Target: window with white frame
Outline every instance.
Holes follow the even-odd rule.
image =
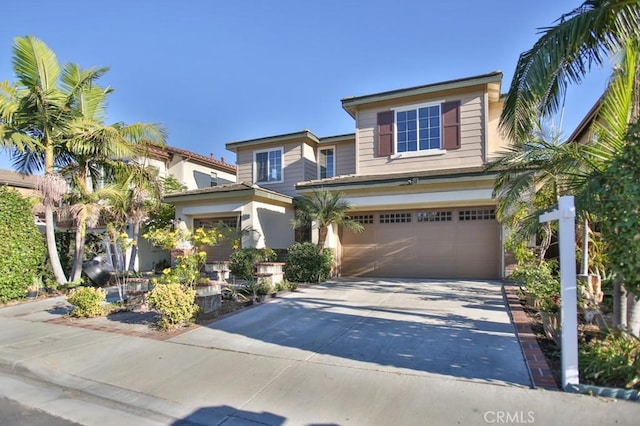
[[[441,110],[439,102],[438,104],[426,104],[413,106],[395,110],[396,135],[395,139],[396,143],[396,153],[411,152],[422,152],[441,149]]]
[[[319,149],[318,161],[319,173],[319,178],[321,179],[335,177],[335,147],[327,147]]]
[[[277,148],[277,149],[258,151],[254,152],[254,181],[257,183],[266,183],[283,182],[283,148]]]

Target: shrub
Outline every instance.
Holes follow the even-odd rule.
[[[626,335],[622,333],[608,334],[604,339],[594,339],[580,347],[580,358],[579,363],[581,370],[580,375],[586,380],[598,385],[604,386],[617,387],[640,390],[640,338]]]
[[[46,249],[43,235],[39,231],[35,224],[32,209],[33,205],[32,201],[22,196],[16,190],[1,186],[0,191],[0,302],[26,297],[29,284],[42,278],[44,261],[46,257]]]
[[[285,280],[281,281],[276,284],[276,290],[279,291],[294,291],[298,288],[298,284],[294,282],[289,281],[285,279]]]
[[[157,324],[159,328],[166,330],[174,329],[191,323],[197,313],[198,308],[195,304],[196,291],[190,288],[186,288],[178,283],[156,285],[149,294],[148,301],[150,307],[158,312],[161,317]]]
[[[71,315],[75,317],[86,318],[104,315],[106,311],[104,306],[104,302],[106,297],[106,292],[104,289],[89,287],[78,287],[71,291],[70,295],[67,297],[67,301],[74,306]]]
[[[559,309],[560,293],[560,283],[553,273],[553,262],[543,262],[539,265],[532,264],[517,266],[509,278],[520,283],[524,288],[525,291],[535,297],[538,301],[540,309],[549,312],[555,312]]]
[[[274,287],[268,282],[264,279],[260,279],[257,284],[256,287],[255,291],[257,295],[266,295],[270,294],[274,292]]]
[[[331,271],[333,255],[330,249],[325,249],[321,255],[319,255],[317,245],[312,243],[307,242],[305,243],[296,243],[289,247],[288,252],[288,261],[284,268],[284,273],[288,281],[299,282],[320,282],[325,281],[329,278]]]
[[[230,255],[229,269],[236,279],[249,280],[253,278],[256,263],[275,260],[277,256],[276,252],[272,249],[268,248],[261,249],[251,248],[245,248],[236,251]]]

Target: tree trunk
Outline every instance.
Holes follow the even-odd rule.
[[[133,243],[130,256],[128,270],[134,272],[136,269],[136,263],[138,252],[139,233],[140,229],[140,222],[136,220],[133,224]]]
[[[585,276],[585,277],[589,275],[589,261],[588,263],[589,255],[588,251],[589,249],[589,221],[585,218],[583,222],[583,226],[582,257],[581,270],[581,274]]]
[[[628,327],[629,331],[633,336],[640,337],[640,301],[639,296],[632,293],[629,293],[627,297],[627,305]]]
[[[614,328],[625,329],[627,325],[627,314],[626,316],[627,309],[626,292],[624,288],[620,282],[618,278],[616,278],[614,283],[613,302],[613,324]]]
[[[61,264],[55,239],[55,234],[53,212],[53,206],[48,203],[45,206],[45,230],[48,253],[54,276],[58,284],[62,285],[68,282]]]
[[[76,224],[74,258],[71,272],[70,277],[71,281],[75,281],[81,278],[83,260],[84,258],[85,239],[86,231],[86,224],[83,220]]]
[[[322,254],[325,245],[326,239],[328,232],[328,226],[324,225],[320,225],[319,227],[318,248],[318,254]]]

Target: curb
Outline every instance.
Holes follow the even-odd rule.
[[[50,366],[43,362],[27,359],[13,361],[0,356],[0,371],[18,377],[23,377],[40,382],[54,385],[60,388],[67,389],[84,394],[96,401],[103,401],[103,407],[115,407],[119,410],[150,421],[165,424],[170,424],[193,415],[197,407],[188,407],[171,401],[123,388],[69,374]]]
[[[546,360],[539,346],[535,335],[531,329],[528,317],[524,310],[516,293],[517,287],[503,282],[503,293],[506,299],[510,315],[515,328],[516,332],[529,373],[533,388],[538,388],[547,390],[558,391],[560,390],[554,378]]]

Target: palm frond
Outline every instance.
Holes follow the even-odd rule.
[[[521,54],[518,61],[500,120],[500,127],[510,140],[524,140],[530,133],[538,116],[549,116],[558,111],[565,92],[569,84],[580,83],[593,65],[602,66],[607,58],[619,50],[631,39],[637,39],[640,35],[640,5],[638,1],[620,0],[587,0],[579,7],[561,17],[555,26],[541,29],[541,36],[531,49]]]

